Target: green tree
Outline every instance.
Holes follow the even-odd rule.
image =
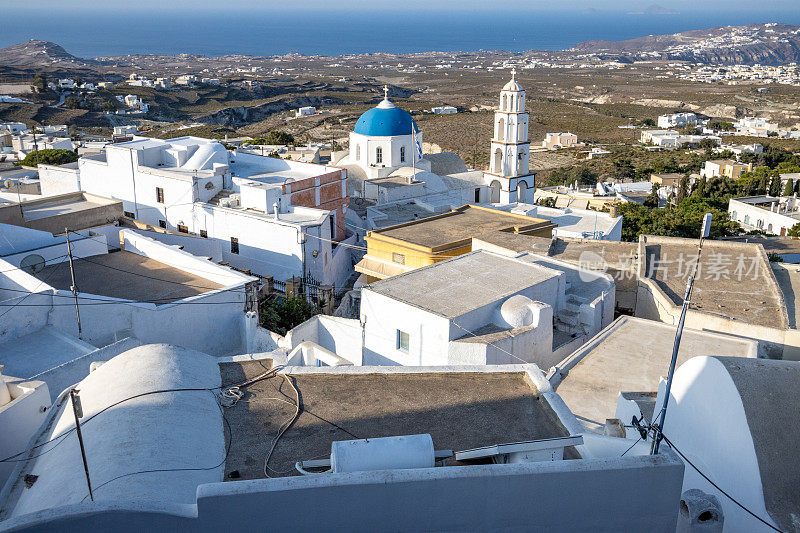
[[[77,76],[73,78],[73,81],[75,85],[75,87],[80,87],[82,84],[83,86],[84,81],[81,77]]]
[[[287,331],[304,322],[319,312],[317,308],[306,300],[301,298],[275,298],[265,302],[261,307],[261,321],[264,328],[284,336]]]
[[[647,197],[644,202],[644,207],[655,208],[659,208],[659,197],[657,193],[657,187],[653,186],[650,193]]]
[[[676,201],[678,204],[684,200],[688,196],[689,192],[689,178],[686,174],[681,178],[676,199]]]
[[[34,77],[31,84],[31,88],[33,92],[41,94],[48,90],[48,84],[46,76],[44,73],[37,73]]]
[[[267,138],[269,144],[294,144],[295,140],[294,136],[290,134],[279,130],[270,132]]]
[[[800,222],[799,222],[794,225],[788,230],[787,235],[790,237],[796,237],[794,238],[800,237]]]
[[[61,165],[77,161],[79,157],[77,153],[70,150],[62,149],[42,149],[37,151],[35,150],[29,153],[19,164],[23,166],[37,166],[39,163],[51,165]]]
[[[613,172],[615,177],[619,179],[631,179],[635,177],[636,171],[634,167],[629,158],[616,158],[613,163]]]
[[[769,196],[779,196],[781,192],[781,178],[779,173],[773,171],[771,178],[769,189]]]
[[[787,179],[783,191],[783,196],[792,196],[792,195],[794,191],[794,180],[790,179]]]

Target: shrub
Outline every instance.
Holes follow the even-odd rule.
[[[37,151],[33,151],[26,156],[19,164],[25,166],[31,166],[35,167],[38,163],[52,165],[61,165],[77,161],[79,157],[77,153],[73,151],[64,149],[42,149]]]

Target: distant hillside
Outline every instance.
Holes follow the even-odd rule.
[[[79,58],[69,53],[62,47],[52,42],[32,39],[32,40],[0,49],[0,65],[26,68],[39,67],[37,68],[48,67],[85,66],[92,66],[96,61]]]
[[[599,55],[617,55],[631,59],[641,59],[649,57],[656,57],[705,63],[730,64],[756,64],[775,65],[800,61],[800,26],[776,23],[768,23],[734,27],[725,27],[690,31],[669,35],[650,36],[622,41],[609,41],[599,40],[583,42],[574,47],[570,52],[589,53]]]

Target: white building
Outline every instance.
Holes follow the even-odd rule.
[[[479,250],[387,278],[364,287],[361,294],[360,322],[363,326],[363,359],[354,363],[367,365],[382,364],[411,366],[444,365],[503,364],[531,362],[548,369],[612,321],[614,305],[614,283],[610,276],[593,272],[547,257],[530,254],[519,255],[486,242],[485,247],[496,251]]]
[[[666,129],[676,127],[684,127],[688,125],[696,126],[698,121],[697,116],[693,113],[675,113],[658,116],[657,127]]]
[[[129,125],[115,126],[113,130],[113,134],[116,138],[116,136],[130,136],[139,134],[138,127],[134,124]]]
[[[453,106],[449,106],[445,105],[446,106],[442,106],[434,107],[430,110],[435,114],[457,114],[457,108]]]
[[[530,144],[528,136],[529,115],[525,110],[525,91],[515,79],[515,70],[512,69],[512,78],[503,88],[500,94],[500,105],[495,113],[494,134],[491,143],[490,170],[484,174],[486,182],[490,186],[492,203],[502,203],[525,202],[527,198],[527,190],[535,187],[535,174],[530,172]]]
[[[6,131],[12,134],[18,134],[23,132],[28,129],[25,123],[19,122],[0,122],[0,131]]]
[[[518,203],[507,206],[500,206],[496,208],[540,219],[549,220],[557,225],[552,232],[553,237],[587,239],[611,241],[620,241],[622,236],[622,217],[599,211],[566,207],[567,208],[552,208],[531,204]]]
[[[780,197],[759,196],[732,199],[729,201],[728,212],[731,220],[740,223],[745,230],[759,230],[771,235],[785,236],[794,225],[800,223],[800,203],[796,197]]]
[[[296,117],[309,116],[314,115],[316,112],[316,108],[312,106],[308,106],[304,107],[300,107],[296,113]]]
[[[778,132],[779,128],[778,124],[770,122],[767,118],[751,117],[744,117],[735,123],[736,132],[743,135],[763,136],[767,136],[768,133]]]
[[[73,79],[67,78],[65,79],[60,79],[58,82],[58,87],[62,89],[71,89],[75,88],[75,83]]]
[[[12,457],[20,451],[25,449],[30,439],[36,432],[44,421],[51,403],[48,387],[43,381],[35,380],[28,380],[3,374],[3,365],[0,363],[0,426],[3,430],[0,434],[0,454],[3,458]],[[15,461],[0,462],[0,488],[4,484],[16,465]]]
[[[570,133],[547,133],[542,143],[542,147],[551,149],[570,148],[578,146],[578,138],[576,134]]]
[[[160,242],[141,233],[108,225],[71,234],[73,270],[69,267],[65,237],[42,231],[0,224],[4,238],[11,237],[18,246],[0,258],[0,294],[7,311],[3,318],[4,328],[0,335],[0,352],[11,369],[17,364],[33,374],[67,362],[70,358],[53,363],[54,354],[40,355],[44,368],[38,367],[30,353],[29,336],[42,338],[41,329],[51,327],[78,338],[84,343],[101,347],[131,336],[146,342],[166,342],[199,349],[218,355],[245,352],[252,337],[256,315],[248,316],[255,306],[255,278]],[[117,239],[122,250],[109,253]],[[77,289],[77,312],[72,287]]]
[[[47,453],[25,453],[0,495],[0,525],[24,533],[49,528],[62,531],[111,530],[121,533],[140,531],[216,531],[228,528],[292,531],[318,529],[321,523],[329,530],[468,530],[519,529],[616,531],[641,530],[664,533],[676,531],[683,465],[668,448],[655,458],[625,438],[587,434],[535,365],[511,365],[504,367],[435,368],[269,367],[269,360],[231,362],[175,346],[147,344],[113,357],[76,384],[85,416],[81,424],[94,500],[90,500],[70,401],[65,392],[46,414],[44,423],[30,441],[35,446],[57,438],[64,442]],[[239,385],[248,399],[222,408],[212,390],[225,390]],[[292,420],[269,453],[269,441],[277,432],[276,420]],[[244,376],[259,376],[266,389],[247,386]],[[273,386],[287,391],[287,402],[275,402]],[[296,411],[300,400],[311,409]]]
[[[181,75],[176,78],[175,83],[178,85],[190,86],[197,82],[197,77],[194,75],[187,74],[189,75]]]
[[[281,281],[294,276],[311,276],[323,283],[340,286],[352,271],[348,247],[335,245],[346,238],[344,222],[347,201],[344,169],[227,151],[220,143],[201,138],[185,137],[166,141],[146,138],[106,146],[102,154],[79,158],[78,168],[49,167],[40,172],[43,195],[79,190],[121,200],[127,216],[164,229],[195,235],[214,242],[220,260],[260,275],[270,275]]]

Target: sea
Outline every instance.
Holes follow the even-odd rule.
[[[89,58],[105,56],[148,53],[163,54],[192,53],[211,57],[230,54],[242,54],[264,56],[294,52],[303,54],[332,56],[373,52],[411,53],[415,52],[501,50],[516,52],[531,50],[565,50],[582,41],[598,39],[619,40],[722,26],[769,22],[800,24],[800,10],[769,11],[768,7],[750,11],[714,10],[675,14],[634,14],[622,12],[514,10],[424,11],[350,11],[346,8],[307,10],[271,10],[255,7],[251,9],[173,10],[148,11],[70,10],[39,10],[15,8],[12,16],[0,17],[0,48],[35,38],[55,42],[76,56]]]

